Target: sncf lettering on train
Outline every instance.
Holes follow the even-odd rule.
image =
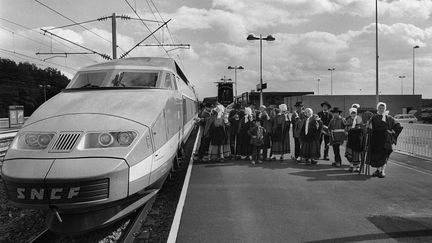
[[[28,200],[44,200],[44,198],[47,198],[51,200],[67,199],[71,199],[79,195],[80,187],[72,187],[68,189],[64,188],[19,188],[18,186],[17,191],[17,199]],[[68,193],[63,193],[66,192]]]

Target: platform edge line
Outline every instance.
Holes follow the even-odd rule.
[[[414,168],[410,166],[404,165],[398,162],[392,161],[390,160],[388,161],[398,166],[408,169],[424,174],[432,176],[432,173],[426,172],[427,171],[422,171],[418,169]]]
[[[193,163],[194,154],[197,148],[198,142],[200,140],[200,136],[202,131],[200,127],[196,138],[189,163],[188,168],[183,185],[183,186],[177,206],[175,215],[173,220],[168,238],[167,243],[175,243],[177,238],[179,226],[180,225],[181,217],[185,202],[187,192],[189,184]]]

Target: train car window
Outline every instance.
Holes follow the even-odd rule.
[[[171,75],[170,73],[166,73],[165,81],[164,84],[164,88],[171,89],[173,89],[172,81],[171,79]]]
[[[78,73],[77,75],[72,82],[68,85],[67,89],[74,88],[78,88],[95,87],[99,87],[103,86],[104,81],[106,78],[109,72],[105,71],[100,71],[96,72],[86,72]]]
[[[173,87],[175,90],[178,90],[178,87],[176,82],[175,75],[173,74],[171,74],[172,81]]]
[[[157,85],[159,74],[158,72],[120,72],[112,79],[111,83],[113,87],[140,87],[155,88],[159,87],[158,83]]]

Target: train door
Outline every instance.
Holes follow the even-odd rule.
[[[154,156],[153,158],[150,179],[150,184],[158,180],[161,176],[162,172],[160,169],[161,167],[167,159],[168,153],[166,150],[167,146],[163,146],[167,144],[167,137],[166,124],[164,112],[161,112],[152,127],[152,133],[154,148]]]

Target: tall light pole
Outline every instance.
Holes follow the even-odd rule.
[[[375,11],[376,23],[375,27],[376,33],[376,104],[378,104],[379,100],[379,71],[378,60],[379,56],[378,51],[378,0],[375,0]]]
[[[237,103],[237,70],[241,70],[245,69],[241,66],[228,66],[228,69],[234,69],[235,71],[235,100]]]
[[[417,45],[413,47],[413,96],[415,93],[415,49],[419,48],[419,46]]]
[[[403,94],[403,79],[407,77],[404,75],[402,76],[398,76],[401,80],[401,94]]]
[[[319,94],[319,88],[320,78],[317,79],[318,91],[318,96]]]
[[[334,68],[330,68],[328,69],[331,73],[331,95],[333,95],[333,91],[332,76],[332,72],[336,69]]]
[[[270,41],[274,41],[276,39],[271,35],[266,36],[268,37],[262,37],[262,34],[259,35],[259,37],[254,36],[253,34],[249,34],[247,37],[247,40],[259,40],[260,42],[260,106],[263,105],[263,91],[262,72],[262,40]]]

